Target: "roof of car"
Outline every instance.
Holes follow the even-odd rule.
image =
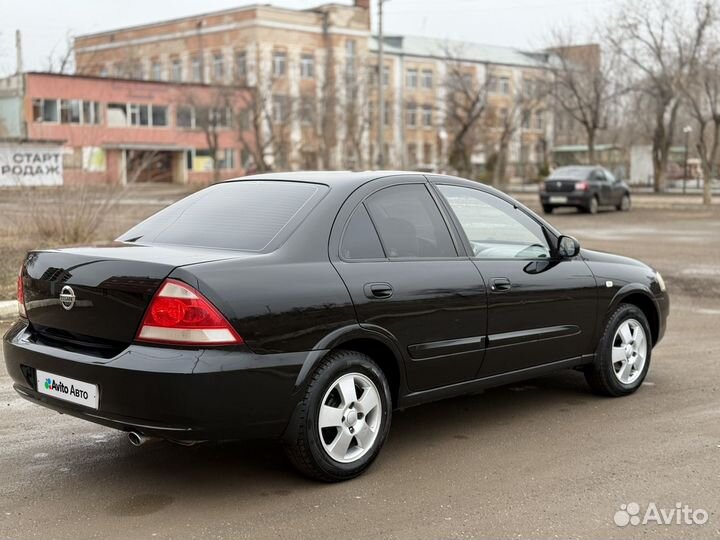
[[[391,176],[410,175],[420,175],[424,174],[416,171],[396,171],[392,170],[388,171],[366,170],[368,171],[306,171],[284,172],[274,172],[251,175],[233,179],[229,181],[240,180],[270,180],[285,181],[308,182],[319,182],[331,185],[339,183],[360,183],[379,178]]]

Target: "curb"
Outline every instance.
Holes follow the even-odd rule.
[[[9,301],[0,301],[0,320],[17,318],[18,314],[18,306],[15,300]]]

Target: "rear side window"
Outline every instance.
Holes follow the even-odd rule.
[[[400,258],[455,257],[457,253],[446,225],[434,201],[423,184],[409,184],[385,188],[369,197],[365,203],[370,216],[376,227],[387,256]]]
[[[295,226],[310,210],[315,202],[327,190],[326,186],[310,183],[275,181],[269,180],[232,182],[214,185],[184,199],[157,213],[124,234],[117,240],[150,243],[248,251],[262,251],[285,229]]]
[[[376,231],[372,223],[365,207],[361,204],[354,212],[348,224],[344,234],[341,246],[341,253],[343,258],[352,260],[365,259],[377,259],[386,257]]]

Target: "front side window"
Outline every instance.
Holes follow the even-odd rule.
[[[369,259],[380,259],[386,257],[374,226],[364,205],[362,203],[354,212],[346,227],[341,244],[341,254],[344,259],[356,260]]]
[[[527,258],[550,258],[550,249],[541,226],[519,209],[497,197],[474,189],[448,185],[441,185],[437,187],[445,198],[455,214],[472,248],[475,257],[492,259]]]
[[[370,196],[365,203],[368,212],[376,227],[386,254],[391,258],[435,258],[456,257],[457,253],[446,225],[438,208],[425,186],[421,184],[409,184],[385,188]]]

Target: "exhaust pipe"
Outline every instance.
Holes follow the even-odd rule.
[[[131,444],[137,448],[154,439],[134,431],[128,432],[128,439]]]

